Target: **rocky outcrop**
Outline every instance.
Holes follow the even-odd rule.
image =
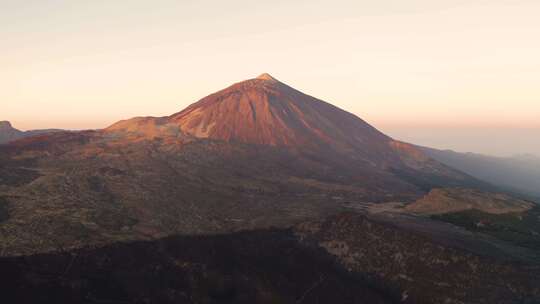
[[[534,205],[534,203],[514,198],[506,194],[485,192],[473,189],[453,188],[446,188],[442,189],[433,189],[424,197],[406,207],[408,211],[420,214],[442,214],[467,210],[477,210],[492,214],[499,214],[523,212],[531,209]]]
[[[13,127],[9,121],[0,121],[0,144],[8,143],[9,142],[26,137],[43,134],[57,132],[62,131],[55,129],[34,130],[26,131],[21,131]]]
[[[8,121],[0,121],[0,144],[8,142],[16,139],[21,138],[24,136],[24,132],[23,132],[12,127],[11,123]]]

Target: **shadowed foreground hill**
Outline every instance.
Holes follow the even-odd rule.
[[[303,223],[292,229],[261,230],[216,236],[174,237],[155,241],[113,245],[101,248],[15,258],[0,258],[0,282],[3,288],[2,299],[11,303],[370,303],[538,303],[540,288],[536,283],[540,279],[538,266],[529,266],[495,260],[467,253],[359,215],[348,213],[324,220]]]
[[[0,279],[4,291],[1,298],[13,303],[210,303],[329,303],[337,301],[341,303],[398,303],[395,296],[341,269],[322,249],[314,250],[301,246],[288,231],[275,230],[271,231],[258,231],[211,237],[176,237],[158,241],[116,245],[94,250],[80,250],[75,252],[34,256],[23,259],[0,259],[1,270]]]

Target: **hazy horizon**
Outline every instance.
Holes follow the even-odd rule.
[[[465,153],[469,152],[493,156],[504,157],[508,157],[531,154],[540,158],[540,141],[531,140],[540,135],[540,128],[470,128],[462,127],[458,128],[446,127],[419,126],[379,125],[369,122],[375,127],[392,138],[418,145],[428,147],[444,150],[451,150]],[[39,124],[37,128],[20,128],[20,122],[7,119],[0,117],[0,120],[9,120],[15,128],[25,131],[35,129],[61,128],[57,125]],[[68,125],[62,128],[72,130],[97,129],[104,128],[118,121],[130,117],[122,117],[107,124],[91,126],[86,128],[74,128]]]
[[[177,112],[203,97],[236,82],[268,72],[289,85],[355,114],[394,138],[432,147],[504,156],[526,153],[539,155],[540,145],[540,40],[534,38],[540,34],[540,3],[536,1],[438,1],[416,0],[405,3],[397,1],[274,1],[270,3],[243,1],[214,2],[210,1],[56,1],[0,1],[0,38],[3,44],[0,60],[0,84],[1,120],[9,120],[19,129],[55,128],[76,129],[103,128],[119,120],[137,116],[163,116]]]

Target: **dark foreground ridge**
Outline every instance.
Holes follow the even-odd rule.
[[[428,239],[367,218],[361,215],[346,213],[321,221],[306,222],[291,229],[270,229],[211,236],[177,236],[154,241],[141,241],[129,243],[118,243],[98,249],[81,249],[69,252],[44,254],[0,259],[0,283],[3,288],[2,299],[8,303],[476,303],[537,303],[540,299],[540,287],[535,285],[540,277],[538,266],[497,261],[441,245]]]
[[[137,242],[126,244],[116,244],[105,248],[16,258],[5,258],[0,260],[2,292],[2,298],[9,303],[251,303],[398,303],[397,295],[382,290],[337,266],[330,256],[322,250],[312,250],[296,242],[291,230],[265,230],[219,236],[197,237],[176,237],[150,242]]]

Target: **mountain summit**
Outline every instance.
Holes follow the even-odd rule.
[[[330,146],[336,149],[352,151],[359,150],[366,151],[367,145],[372,149],[387,148],[391,139],[356,116],[325,102],[305,94],[279,81],[265,72],[256,78],[237,83],[225,89],[210,95],[191,105],[182,111],[168,117],[156,118],[138,118],[120,122],[108,128],[109,131],[125,131],[139,133],[151,136],[159,136],[176,131],[199,138],[206,138],[263,145],[297,147]]]
[[[388,138],[357,117],[325,102],[307,95],[280,82],[268,74],[263,74],[259,77],[235,84],[223,90],[208,96],[184,110],[169,117],[170,122],[178,125],[183,132],[194,136],[232,141],[279,146],[302,146],[316,144],[322,144],[331,145],[342,148],[350,148],[368,143],[377,145],[382,141],[388,141]]]
[[[277,79],[273,78],[270,74],[266,73],[264,73],[260,75],[256,78],[262,80],[277,81]]]
[[[276,79],[271,75],[267,73],[263,73],[257,77],[257,79],[266,80],[277,81],[277,79]]]

